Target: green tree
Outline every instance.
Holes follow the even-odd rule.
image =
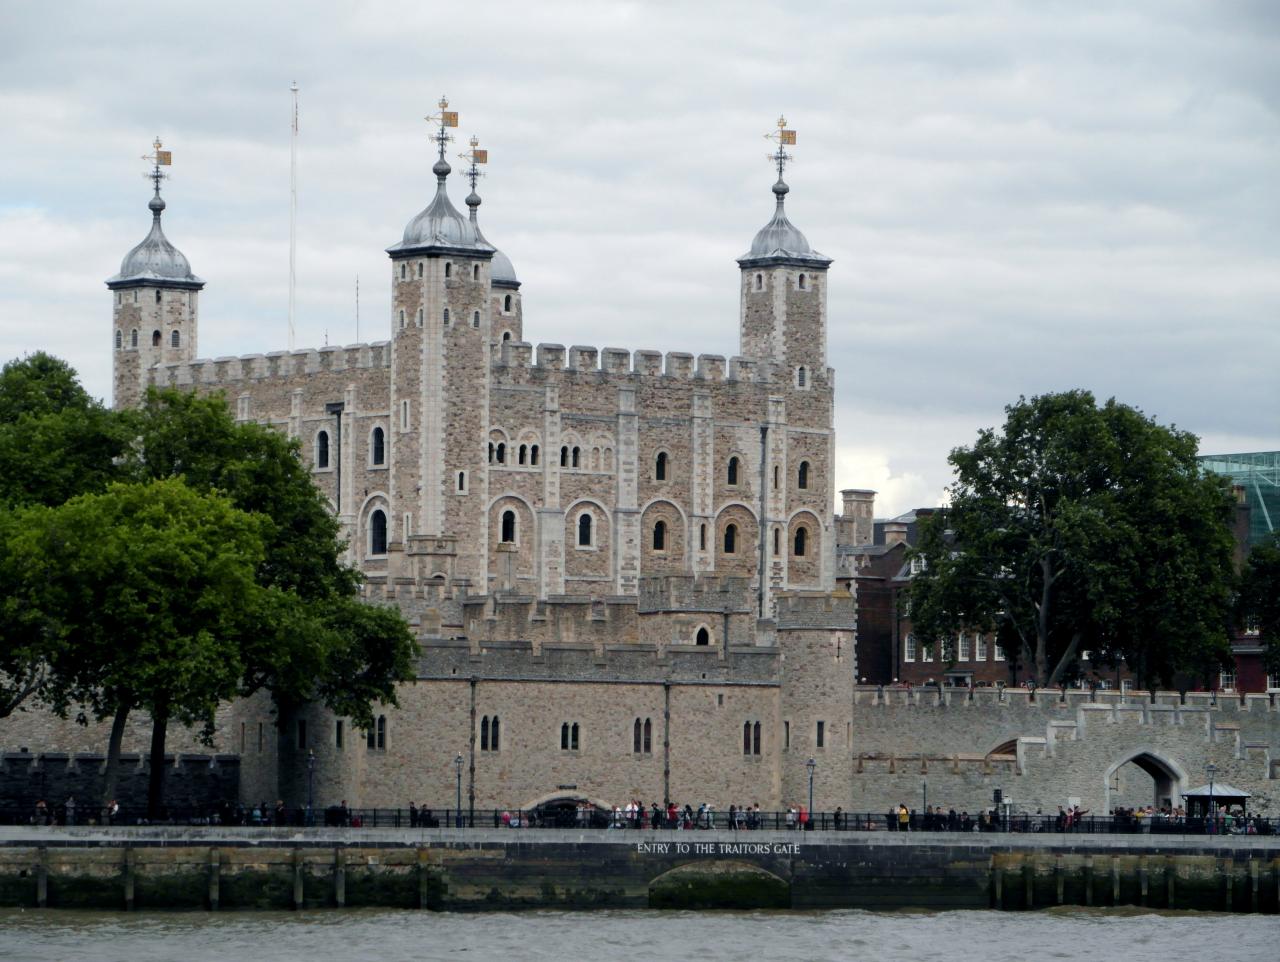
[[[1075,672],[1081,652],[1089,649],[1097,659],[1123,660],[1148,684],[1188,670],[1202,677],[1226,659],[1232,580],[1231,496],[1223,480],[1202,474],[1195,460],[1198,440],[1191,434],[1163,426],[1113,399],[1100,406],[1088,391],[1074,391],[1025,399],[1007,408],[1004,430],[983,429],[973,447],[955,449],[949,459],[956,472],[949,508],[927,520],[916,553],[926,564],[910,586],[913,629],[923,641],[940,640],[964,629],[993,631],[1042,684],[1055,685]]]
[[[1270,540],[1252,547],[1241,576],[1238,610],[1239,623],[1257,631],[1264,650],[1264,658],[1268,671],[1280,674],[1280,533],[1276,533]]]
[[[131,446],[125,469],[136,478],[181,477],[195,489],[224,492],[236,507],[263,518],[264,555],[258,571],[258,583],[276,590],[263,599],[273,607],[273,617],[264,619],[278,629],[247,640],[242,652],[242,695],[269,690],[283,718],[291,708],[315,699],[359,725],[371,724],[374,703],[396,705],[396,684],[412,679],[416,643],[398,608],[369,606],[359,601],[360,573],[340,561],[344,548],[337,519],[300,458],[298,444],[271,427],[234,421],[221,394],[203,398],[186,392],[152,390],[142,409],[132,415],[136,442]]]
[[[79,705],[98,719],[112,718],[104,804],[113,795],[122,737],[128,716],[137,709],[148,712],[153,720],[149,809],[158,816],[163,800],[164,749],[168,719],[201,726],[206,739],[212,732],[216,707],[236,694],[243,673],[242,652],[260,632],[274,632],[273,607],[255,577],[264,553],[261,519],[236,509],[223,497],[193,491],[178,479],[136,484],[114,484],[104,493],[79,496],[58,507],[33,506],[17,511],[6,528],[0,563],[16,604],[41,621],[52,639],[49,678],[43,693],[51,708],[64,716]]]
[[[7,529],[17,508],[33,504],[57,505],[78,494],[101,490],[120,475],[119,461],[127,440],[127,429],[119,417],[90,398],[67,363],[40,352],[7,363],[0,371],[0,529]],[[13,593],[0,583],[0,718],[7,717],[37,695],[49,678],[49,657],[58,640],[38,613],[25,610],[13,603]]]

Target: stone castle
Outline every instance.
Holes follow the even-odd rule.
[[[237,418],[269,423],[295,438],[349,537],[349,560],[364,572],[368,601],[399,605],[419,637],[418,677],[365,733],[315,707],[278,720],[264,698],[226,706],[219,716],[218,750],[239,764],[241,799],[306,803],[310,763],[316,803],[371,807],[452,804],[460,780],[464,806],[514,808],[584,799],[604,805],[670,800],[779,807],[807,803],[811,777],[816,808],[878,811],[895,801],[917,802],[921,779],[932,780],[931,800],[979,811],[994,789],[1051,811],[1072,796],[1091,806],[1179,799],[1209,759],[1265,804],[1275,805],[1280,708],[1267,696],[1231,706],[1124,694],[968,693],[878,691],[857,685],[855,597],[848,546],[870,542],[874,493],[851,489],[835,513],[833,382],[826,351],[828,260],[788,219],[781,146],[772,215],[739,260],[740,357],[528,343],[517,272],[480,230],[474,175],[463,215],[449,200],[444,127],[440,128],[435,195],[390,248],[390,341],[212,360],[197,358],[200,280],[164,233],[158,175],[151,231],[111,279],[115,404],[136,405],[151,384],[225,395]],[[50,752],[102,751],[106,738],[35,712],[0,723],[0,746]],[[175,731],[175,750],[201,750]],[[132,746],[146,745],[141,720]]]

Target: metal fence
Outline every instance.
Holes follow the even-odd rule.
[[[651,810],[633,815],[593,808],[493,809],[416,808],[412,809],[330,807],[316,810],[223,804],[212,809],[166,808],[161,818],[149,818],[145,807],[120,806],[113,811],[79,806],[68,812],[63,805],[36,811],[0,805],[0,825],[135,826],[153,824],[160,825],[409,829],[447,828],[480,829],[604,829],[624,831],[799,831],[952,833],[985,832],[1061,834],[1192,835],[1280,835],[1280,820],[1257,816],[1181,817],[1121,815],[1109,816],[1084,815],[1072,822],[1056,815],[911,813],[904,819],[897,812],[875,813],[758,811],[680,810],[673,816]]]

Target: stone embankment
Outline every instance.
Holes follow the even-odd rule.
[[[1064,905],[1117,906],[1280,913],[1280,839],[1268,837],[1185,837],[777,832],[675,832],[539,830],[313,830],[150,827],[143,829],[0,829],[0,906],[148,909],[192,908],[227,909],[381,906],[460,911],[556,907],[1004,908],[1025,909]]]

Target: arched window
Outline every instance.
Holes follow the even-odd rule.
[[[491,720],[490,725],[490,751],[498,751],[500,747],[500,726],[499,717],[495,715]]]
[[[444,266],[444,277],[447,279],[451,277],[451,262],[446,262]]]
[[[504,331],[502,337],[502,341],[506,342],[510,341],[512,336],[510,331]]]
[[[460,493],[464,493],[466,489],[466,472],[458,472],[457,477],[457,491]]]
[[[400,265],[400,279],[406,279],[406,264],[402,263]]]
[[[473,314],[473,328],[480,328],[480,312],[476,310]]]
[[[180,346],[180,334],[179,330],[175,329],[171,331],[171,348],[177,348]]]
[[[495,459],[495,446],[494,442],[490,441],[488,447],[488,460],[490,464],[494,463]]]
[[[423,262],[419,261],[417,265],[417,275],[420,279],[423,277],[424,267]]]
[[[652,543],[654,551],[661,551],[665,550],[666,531],[667,527],[665,521],[659,520],[654,524]]]
[[[743,755],[751,755],[751,723],[748,721],[743,724]]]
[[[656,457],[655,468],[655,480],[660,481],[666,480],[667,465],[668,457],[666,452],[659,452]]]
[[[118,350],[122,348],[123,344],[122,330],[116,330],[114,340],[115,348]]]
[[[570,731],[570,749],[576,751],[579,749],[579,723],[572,723]]]
[[[753,727],[753,755],[761,755],[761,724],[758,720]]]
[[[316,437],[316,452],[315,459],[317,468],[329,468],[329,436],[327,431],[320,431]]]
[[[561,750],[569,751],[570,729],[568,722],[562,723],[561,732]]]
[[[489,720],[488,716],[484,716],[481,721],[481,751],[489,751]]]
[[[642,723],[640,719],[636,718],[633,724],[633,754],[641,754],[643,742],[642,737]]]
[[[405,313],[402,309],[399,312],[399,328],[404,329],[406,325]]]
[[[780,555],[780,529],[774,527],[773,534],[773,555],[776,556]]]
[[[499,751],[499,719],[496,715],[491,718],[487,716],[483,717],[481,723],[481,751]]]
[[[704,523],[700,525],[699,537],[700,545],[700,550],[706,550],[707,546],[707,525]]]
[[[578,540],[577,542],[579,546],[590,546],[592,543],[592,517],[590,513],[585,512],[578,518]]]
[[[806,368],[802,365],[797,368],[797,386],[800,388],[806,388],[807,375]]]
[[[780,467],[775,464],[773,471],[773,487],[776,489],[780,487]]]
[[[538,465],[539,461],[539,446],[536,444],[530,446],[530,464],[534,466]]]
[[[704,627],[700,627],[697,632],[695,638],[696,645],[701,646],[708,646],[710,643],[710,633],[708,629]]]
[[[797,480],[797,486],[801,489],[807,489],[809,478],[809,462],[803,460],[798,467]]]
[[[370,462],[373,466],[385,464],[385,433],[380,426],[374,428],[371,435],[370,448]]]
[[[480,276],[480,269],[479,264],[474,264],[472,270],[472,276],[473,280],[479,280]]]
[[[443,323],[446,327],[450,326],[450,313],[448,308],[443,309]]]
[[[726,526],[724,533],[724,552],[728,554],[736,553],[737,526],[732,523]]]
[[[385,750],[387,746],[387,724],[385,715],[380,715],[377,720],[376,727],[376,746],[378,750]]]
[[[511,293],[504,296],[503,307],[504,313],[510,313],[512,310],[513,299]]]
[[[496,448],[496,459],[498,463],[503,464],[505,463],[506,447],[505,443],[499,442]]]
[[[162,298],[161,291],[157,289],[155,292],[155,300],[156,304],[160,304],[162,302]]]
[[[727,469],[727,484],[732,485],[738,484],[739,468],[739,458],[735,456],[729,459]]]
[[[369,533],[369,550],[371,555],[385,555],[387,551],[387,525],[386,514],[380,509],[376,509],[370,514]]]
[[[798,288],[802,290],[806,289],[806,275],[802,273],[798,277]]]
[[[580,466],[580,458],[581,452],[579,447],[576,446],[572,448],[571,457],[572,467],[576,468]]]
[[[137,329],[132,329],[130,335],[130,348],[138,348],[138,333]]]
[[[523,444],[518,447],[518,456],[517,460],[519,465],[525,465],[527,458],[528,450],[526,445]]]
[[[569,451],[568,446],[562,446],[560,456],[560,467],[568,467]]]
[[[643,752],[648,755],[652,750],[652,723],[650,719],[645,719],[643,727]]]
[[[514,543],[516,535],[516,516],[514,510],[507,510],[502,513],[501,528],[501,541],[504,543]]]
[[[793,553],[795,557],[802,557],[806,554],[807,540],[807,528],[801,527],[795,531]]]
[[[419,307],[417,318],[417,326],[422,327],[424,322],[424,309]]]
[[[758,291],[763,290],[763,276],[760,272],[755,275],[755,289]]]
[[[154,330],[152,337],[152,346],[157,347],[161,346],[162,340],[161,332],[158,330]]]

